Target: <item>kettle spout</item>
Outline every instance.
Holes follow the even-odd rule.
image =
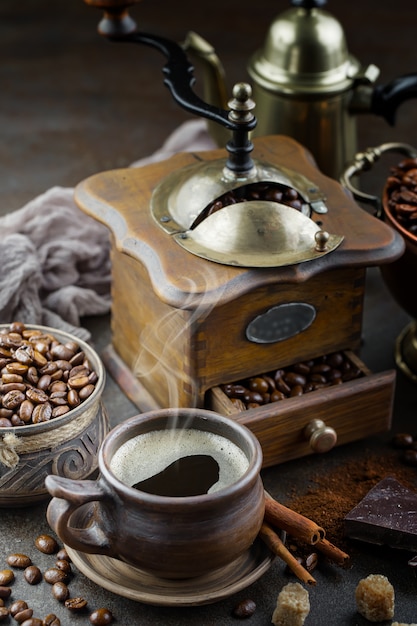
[[[205,101],[214,106],[224,109],[228,109],[228,101],[229,99],[227,91],[225,70],[212,45],[199,35],[193,31],[189,31],[181,45],[184,50],[193,62],[198,61],[203,71],[203,85],[204,93],[203,97]],[[229,138],[229,134],[227,130],[221,126],[209,120],[208,125],[210,134],[220,147],[224,147]]]

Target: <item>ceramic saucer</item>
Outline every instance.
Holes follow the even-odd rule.
[[[274,556],[261,540],[257,539],[248,551],[230,564],[202,576],[189,579],[174,580],[159,578],[139,568],[134,567],[119,560],[106,556],[81,552],[65,546],[73,563],[86,577],[107,590],[124,597],[147,604],[159,606],[185,606],[209,604],[219,601],[234,594],[250,585],[260,578],[271,566]],[[81,507],[72,517],[78,528],[84,528],[92,517],[89,507]]]

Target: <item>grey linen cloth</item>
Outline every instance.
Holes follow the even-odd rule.
[[[111,277],[109,232],[107,228],[80,210],[75,203],[72,188],[53,187],[21,208],[0,218],[0,323],[20,321],[26,324],[42,324],[69,332],[84,340],[90,340],[90,332],[80,326],[80,317],[105,314],[110,310],[110,285]]]
[[[108,228],[78,209],[73,197],[74,189],[56,186],[32,200],[23,207],[0,218],[0,323],[20,321],[26,324],[41,324],[69,332],[86,341],[91,338],[90,332],[80,326],[82,317],[109,313],[111,302],[110,288],[111,282],[110,241]],[[167,158],[178,152],[204,150],[217,147],[208,134],[205,121],[199,119],[185,122],[170,135],[161,148],[151,155],[133,163],[130,167],[138,167]]]

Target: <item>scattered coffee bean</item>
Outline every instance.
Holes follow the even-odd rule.
[[[11,588],[7,586],[0,586],[0,598],[5,599],[9,598],[9,597],[11,594]]]
[[[408,433],[398,433],[394,435],[392,439],[392,443],[393,447],[400,449],[408,448],[409,447],[413,444],[414,440],[412,435]]]
[[[73,597],[75,598],[70,598],[65,601],[65,607],[72,611],[80,611],[85,609],[87,605],[87,600],[81,597]]]
[[[10,608],[10,612],[13,617],[18,613],[28,608],[28,604],[23,600],[17,600],[12,603],[12,604]]]
[[[71,564],[70,562],[65,560],[66,559],[57,559],[55,563],[55,567],[63,572],[69,576],[70,576],[72,570],[71,569]]]
[[[46,582],[52,585],[58,582],[62,582],[64,583],[68,582],[69,577],[67,573],[64,571],[55,567],[49,568],[44,572],[44,578]]]
[[[0,331],[0,428],[45,422],[64,414],[86,400],[94,390],[98,377],[78,344],[73,341],[62,344],[54,335],[37,330],[26,328],[24,324],[12,322],[9,327]]]
[[[59,548],[58,544],[54,537],[46,534],[42,534],[35,539],[35,545],[38,550],[45,554],[53,554],[57,552]]]
[[[15,576],[13,571],[9,569],[2,569],[4,570],[0,570],[0,585],[6,586],[13,582]]]
[[[24,554],[20,553],[15,553],[8,556],[6,560],[7,560],[8,565],[15,568],[24,569],[32,564],[32,561],[30,557]]]
[[[254,601],[250,599],[244,599],[235,606],[232,612],[233,616],[242,619],[248,618],[254,614],[256,610],[256,605]]]
[[[52,587],[52,593],[55,598],[56,599],[60,602],[64,602],[68,599],[70,594],[69,591],[68,586],[63,582],[55,582]]]
[[[46,616],[43,621],[43,626],[58,626],[62,625],[60,620],[55,614],[51,613]]]
[[[71,560],[65,548],[61,548],[56,555],[57,560],[65,560],[69,562],[71,562]]]
[[[21,624],[32,617],[33,615],[33,609],[32,609],[28,607],[27,608],[20,610],[22,611],[15,612],[13,616],[16,622],[20,623]]]
[[[392,446],[400,450],[400,454],[399,458],[404,464],[417,467],[417,437],[413,437],[410,433],[402,432],[393,435],[391,442]]]
[[[95,626],[105,626],[109,624],[113,621],[113,615],[109,609],[105,608],[100,608],[92,612],[88,620]]]
[[[40,583],[42,579],[42,573],[38,566],[32,565],[31,565],[24,570],[24,576],[27,582],[31,585],[35,585]]]

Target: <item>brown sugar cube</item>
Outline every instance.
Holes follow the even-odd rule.
[[[372,622],[377,622],[392,619],[394,614],[394,588],[385,576],[378,574],[371,574],[358,583],[355,593],[356,603],[358,612],[368,620]]]
[[[275,626],[303,626],[305,620],[310,610],[309,593],[304,589],[300,583],[289,583],[283,587],[278,596],[277,600],[277,604],[272,617],[272,623]]]

